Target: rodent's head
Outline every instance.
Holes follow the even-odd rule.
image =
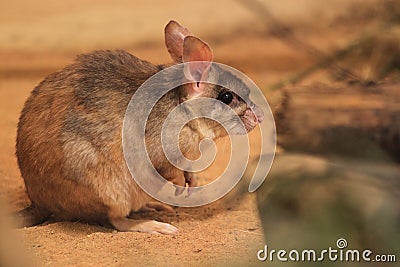
[[[208,104],[197,107],[197,114],[206,114],[220,122],[224,122],[230,134],[245,134],[251,131],[257,124],[262,122],[264,117],[263,111],[249,99],[250,91],[243,81],[233,74],[212,62],[213,58],[213,54],[209,45],[193,35],[188,29],[182,26],[175,21],[170,21],[165,28],[165,41],[167,49],[175,63],[190,63],[185,65],[184,70],[185,76],[189,82],[181,87],[182,101],[203,97],[215,99],[219,101],[212,101]],[[221,125],[217,121],[205,118],[198,118],[191,122],[193,128],[203,133],[203,137],[216,138],[227,134]],[[239,116],[232,116],[232,113],[225,111],[229,107]],[[206,80],[219,81],[215,84],[207,83]],[[221,86],[216,84],[230,85],[228,86]]]

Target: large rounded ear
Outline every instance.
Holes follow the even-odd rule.
[[[191,83],[186,86],[186,89],[189,96],[195,96],[199,95],[203,93],[205,88],[204,82],[199,82],[207,80],[208,74],[209,69],[212,63],[213,55],[212,51],[208,45],[200,39],[193,36],[188,36],[184,39],[183,48],[183,56],[182,58],[184,63],[187,63],[184,68],[185,76]]]
[[[168,51],[170,55],[174,62],[179,63],[183,62],[182,61],[183,53],[183,46],[184,40],[186,36],[192,35],[192,33],[186,28],[182,26],[177,22],[173,20],[171,20],[166,26],[164,30],[165,36],[165,43]]]

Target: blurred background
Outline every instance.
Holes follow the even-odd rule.
[[[181,222],[193,231],[197,244],[174,243],[182,251],[190,253],[189,265],[202,262],[223,265],[244,261],[250,265],[258,264],[255,254],[265,243],[276,249],[334,247],[338,238],[346,238],[350,247],[371,249],[377,253],[396,254],[400,260],[400,170],[400,0],[314,0],[208,1],[83,0],[79,1],[18,0],[0,1],[0,200],[9,204],[11,210],[21,209],[29,203],[16,162],[14,145],[19,114],[31,90],[47,75],[72,62],[77,54],[100,49],[123,49],[155,64],[171,62],[164,45],[163,28],[170,19],[175,19],[213,47],[215,61],[230,65],[245,73],[262,89],[274,112],[278,138],[278,153],[270,174],[255,198],[240,207],[230,208],[220,221],[208,221],[199,215],[200,224]],[[67,229],[66,235],[54,235],[54,226],[20,231],[23,241],[43,263],[57,265],[76,264],[86,257],[86,265],[98,263],[119,265],[118,259],[134,255],[142,264],[150,257],[142,251],[148,249],[115,250],[115,254],[110,254],[111,247],[102,250],[103,255],[94,254],[110,236],[97,235],[94,241],[87,241],[85,236],[102,230],[89,228],[79,229],[61,224],[61,231]],[[195,232],[208,227],[216,233],[224,220],[236,221],[243,231],[229,230],[229,222],[214,242],[201,240],[202,232]],[[64,240],[71,251],[68,260],[56,253],[60,240]],[[171,265],[185,264],[185,257],[166,249],[168,254],[174,253]],[[232,259],[229,249],[238,253],[238,258]],[[165,241],[152,238],[155,244],[163,245]],[[140,236],[135,239],[128,242],[144,243]],[[252,146],[258,148],[260,142],[252,139]],[[125,244],[122,237],[113,247]],[[78,238],[82,247],[69,238]],[[218,241],[225,242],[224,247],[217,245]],[[342,267],[346,263],[335,263]],[[385,266],[396,266],[386,262]]]

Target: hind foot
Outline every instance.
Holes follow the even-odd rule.
[[[121,231],[125,231],[142,232],[154,234],[168,234],[173,235],[178,233],[180,231],[176,227],[169,224],[152,220],[135,220],[127,218],[119,218],[117,219],[111,219],[110,222],[117,230]]]

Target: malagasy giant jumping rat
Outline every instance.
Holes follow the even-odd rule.
[[[151,76],[170,65],[154,65],[121,50],[115,51],[98,51],[78,56],[74,63],[48,76],[33,90],[23,109],[19,120],[16,147],[16,153],[20,170],[25,183],[28,195],[32,202],[30,206],[19,213],[22,217],[24,227],[40,223],[52,216],[59,220],[84,220],[111,224],[119,231],[136,231],[154,233],[173,234],[177,232],[177,228],[169,224],[150,220],[134,220],[128,217],[131,211],[136,211],[152,200],[133,180],[124,160],[121,132],[125,111],[130,100],[137,89]],[[146,128],[146,145],[151,161],[159,173],[167,180],[182,186],[195,186],[196,182],[190,173],[186,173],[170,164],[161,151],[160,131],[163,121],[171,110],[182,102],[199,96],[217,99],[229,106],[238,114],[248,132],[263,120],[263,111],[251,102],[251,106],[227,88],[202,82],[193,81],[168,92],[158,101],[149,117]],[[165,40],[166,46],[175,64],[196,61],[212,61],[212,52],[209,46],[175,21],[170,21],[165,28]],[[191,121],[182,129],[180,140],[182,153],[189,158],[198,152],[199,142],[204,138],[217,139],[227,133],[212,120],[198,118]],[[206,75],[206,71],[200,64],[198,69],[191,69],[194,75]]]

